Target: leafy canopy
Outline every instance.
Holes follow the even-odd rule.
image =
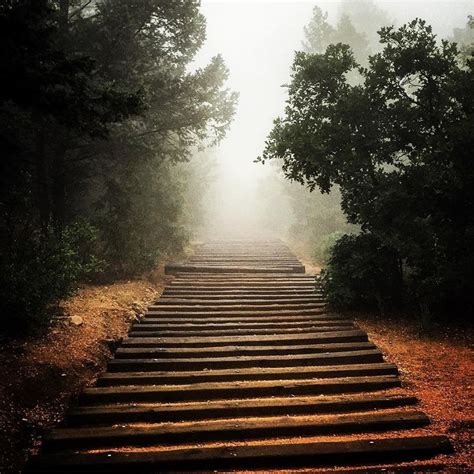
[[[334,185],[340,186],[343,210],[351,223],[360,225],[363,232],[371,232],[398,252],[412,278],[416,280],[418,294],[436,293],[441,286],[462,288],[474,284],[472,269],[474,261],[474,168],[472,157],[474,131],[473,110],[474,89],[473,58],[463,59],[455,43],[437,39],[432,30],[423,20],[417,19],[399,28],[385,27],[379,31],[383,51],[370,57],[367,67],[359,67],[349,46],[343,44],[329,45],[325,52],[317,54],[296,53],[285,116],[276,120],[260,160],[281,159],[286,177],[328,193]],[[359,85],[351,85],[347,76],[357,69],[363,78]]]

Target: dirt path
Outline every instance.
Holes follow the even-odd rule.
[[[122,282],[100,286],[87,286],[79,290],[78,294],[64,303],[65,320],[53,325],[44,336],[20,342],[3,343],[0,348],[0,472],[18,472],[29,453],[34,452],[43,431],[61,421],[71,400],[87,385],[94,381],[98,373],[102,372],[117,343],[127,332],[130,324],[161,292],[164,280],[161,270],[153,282],[142,280]]]
[[[434,326],[431,330],[423,330],[411,319],[391,319],[359,314],[354,315],[359,326],[368,332],[370,339],[386,354],[387,359],[398,366],[405,387],[412,392],[420,399],[421,407],[431,419],[433,430],[448,434],[455,448],[454,454],[440,457],[432,462],[441,461],[454,470],[458,466],[470,466],[464,470],[459,468],[459,472],[474,472],[474,368],[473,333],[472,328]]]

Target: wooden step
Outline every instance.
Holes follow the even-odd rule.
[[[321,326],[348,326],[353,325],[352,321],[346,320],[335,320],[314,321],[268,322],[264,321],[256,322],[243,322],[239,321],[229,322],[228,321],[219,323],[196,320],[193,322],[180,322],[178,319],[173,322],[163,322],[163,318],[145,318],[139,324],[147,324],[151,323],[159,329],[195,331],[203,332],[218,329],[222,330],[229,329],[270,329],[313,328],[317,328]]]
[[[382,362],[383,358],[380,350],[367,350],[363,351],[358,351],[342,352],[326,354],[317,353],[300,355],[298,354],[271,356],[246,356],[191,359],[165,359],[161,360],[145,359],[116,359],[109,361],[108,370],[116,372],[118,371],[175,370],[197,370],[225,368],[245,368],[257,366],[260,367],[291,367],[303,365],[337,365]]]
[[[67,428],[53,430],[44,440],[45,450],[72,448],[90,448],[116,446],[174,445],[215,440],[229,440],[260,439],[274,436],[277,432],[279,437],[298,436],[312,436],[326,434],[369,432],[384,430],[397,430],[425,426],[430,420],[420,411],[401,411],[392,413],[347,414],[306,417],[285,417],[265,418],[253,420],[242,419],[229,421],[221,420],[177,424],[173,423],[163,424],[157,427],[117,427]]]
[[[345,325],[328,325],[303,328],[283,328],[277,329],[270,328],[264,329],[234,329],[222,330],[216,329],[212,331],[207,331],[205,335],[214,337],[223,336],[260,335],[293,334],[300,334],[309,333],[339,331],[355,329],[353,324]],[[162,337],[170,337],[180,338],[193,337],[196,333],[195,331],[179,330],[167,330],[160,328],[160,325],[150,324],[138,323],[133,325],[130,335],[135,336],[139,333],[142,334],[147,332],[156,334]]]
[[[377,438],[360,440],[331,440],[319,442],[277,444],[273,443],[216,447],[197,447],[155,451],[87,453],[75,452],[53,454],[36,458],[30,469],[36,472],[59,472],[83,470],[90,472],[160,472],[185,470],[189,471],[225,469],[278,469],[296,467],[309,467],[360,464],[386,463],[393,461],[407,461],[426,458],[438,454],[452,452],[452,446],[446,436],[398,436],[381,439]]]
[[[169,306],[183,306],[185,307],[197,305],[201,307],[216,306],[250,306],[253,310],[258,305],[275,307],[277,305],[286,308],[298,308],[315,304],[317,308],[326,305],[325,299],[315,296],[301,296],[297,298],[288,298],[276,296],[265,299],[255,299],[237,298],[235,297],[230,299],[226,298],[187,298],[171,296],[162,296],[152,306],[153,309],[164,305]]]
[[[107,372],[98,379],[97,386],[130,385],[160,385],[167,384],[171,385],[182,384],[212,382],[263,380],[315,379],[330,378],[387,375],[398,375],[398,371],[395,365],[387,363],[372,363],[370,364],[355,364],[336,366],[303,366],[272,368],[266,368],[262,367],[256,368],[207,370],[179,372],[181,371],[143,372]]]
[[[254,267],[263,268],[277,268],[275,269],[288,268],[293,269],[293,273],[291,270],[287,273],[304,274],[304,272],[300,273],[296,269],[303,265],[299,260],[288,257],[275,258],[264,256],[259,257],[242,257],[224,258],[210,257],[200,258],[200,257],[188,260],[187,262],[180,265],[188,266],[207,267],[211,266],[228,267],[230,266],[242,268],[250,268]],[[276,272],[277,273],[285,273],[284,271]],[[206,273],[205,269],[200,272]],[[178,270],[179,273],[182,270]],[[266,273],[272,273],[271,271]]]
[[[166,288],[172,291],[200,291],[217,293],[224,292],[258,293],[267,292],[271,294],[286,293],[294,294],[299,292],[324,295],[324,289],[316,284],[303,282],[298,283],[286,282],[267,283],[263,282],[227,282],[191,281],[186,281],[176,280]]]
[[[277,380],[197,383],[189,384],[154,386],[155,385],[100,387],[87,388],[83,391],[82,398],[83,403],[143,402],[143,401],[164,402],[249,398],[276,396],[305,395],[316,395],[381,390],[400,386],[400,380],[397,376],[387,375],[385,376],[357,377],[350,377],[331,379],[290,380],[281,381]]]
[[[183,290],[184,289],[197,290],[201,289],[206,290],[212,289],[217,290],[239,290],[243,291],[262,290],[277,291],[281,290],[294,291],[302,290],[321,291],[323,290],[313,281],[302,281],[294,282],[280,281],[270,282],[267,280],[248,282],[250,281],[224,281],[194,280],[186,280],[176,279],[166,288]]]
[[[318,276],[303,274],[292,274],[284,273],[280,274],[274,273],[265,274],[233,273],[226,274],[210,273],[184,273],[182,274],[175,275],[173,282],[202,282],[217,283],[221,282],[236,283],[270,284],[277,283],[294,284],[317,284],[321,282],[321,280]]]
[[[322,313],[324,314],[290,316],[286,315],[280,316],[275,316],[267,315],[263,318],[260,316],[246,316],[235,319],[234,317],[218,316],[201,318],[203,317],[198,317],[194,314],[190,314],[179,316],[160,316],[159,319],[160,323],[179,323],[212,324],[227,323],[231,324],[248,323],[259,323],[263,324],[272,323],[309,323],[313,321],[317,322],[330,321],[347,321],[347,318],[330,313]],[[144,318],[156,317],[156,315],[148,313],[145,313]]]
[[[306,415],[353,412],[415,405],[417,401],[416,397],[393,395],[353,394],[349,395],[327,396],[322,397],[304,396],[281,398],[251,399],[224,401],[215,401],[211,404],[207,402],[178,403],[153,405],[147,404],[131,404],[88,406],[77,407],[71,410],[67,416],[68,426],[83,426],[105,424],[115,424],[141,422],[156,423],[212,419],[255,417],[267,417],[289,415]]]
[[[256,299],[277,297],[294,298],[298,298],[306,296],[313,296],[321,298],[325,298],[321,292],[317,293],[313,288],[305,289],[282,290],[278,289],[255,290],[251,289],[245,290],[234,290],[230,289],[224,290],[211,290],[207,291],[203,290],[173,288],[168,288],[164,290],[162,297],[169,297],[195,298],[204,299],[221,299],[224,297],[238,297],[248,299]]]
[[[266,310],[261,308],[253,311],[245,310],[240,309],[240,310],[225,308],[212,311],[204,311],[200,310],[188,311],[172,310],[168,309],[154,310],[149,310],[147,314],[158,317],[174,317],[186,314],[186,316],[199,317],[233,317],[260,316],[264,317],[271,316],[293,316],[308,315],[313,316],[320,315],[325,313],[324,308],[300,309],[285,310],[277,309],[270,309]]]
[[[123,358],[127,359],[136,358],[179,358],[225,357],[247,355],[307,354],[318,352],[332,352],[355,351],[375,349],[375,344],[368,342],[359,342],[357,343],[345,343],[313,345],[302,345],[286,346],[282,345],[274,346],[209,346],[205,348],[163,348],[158,345],[154,347],[144,348],[136,348],[124,347],[118,348],[115,354],[115,358]]]
[[[162,337],[159,332],[157,338],[148,332],[145,332],[145,337],[134,337],[132,332],[123,342],[124,347],[128,346],[133,347],[153,347],[158,344],[162,347],[200,347],[236,344],[255,345],[274,345],[278,343],[288,345],[315,343],[319,344],[345,342],[363,342],[368,340],[367,334],[363,331],[355,329],[356,330],[323,332],[303,333],[241,336],[195,336],[183,338],[167,337]]]
[[[220,318],[220,322],[215,322],[215,318],[193,318],[192,314],[175,318],[161,317],[157,317],[153,314],[146,313],[144,316],[136,325],[161,325],[170,329],[172,326],[182,330],[199,326],[203,329],[207,328],[212,329],[233,329],[237,328],[248,329],[279,329],[292,329],[302,329],[306,327],[337,326],[354,326],[353,320],[347,319],[343,319],[324,314],[303,320],[293,321],[292,317],[281,320],[264,317],[256,318]],[[171,319],[178,321],[192,320],[192,323],[164,323]]]
[[[266,322],[264,318],[261,319],[262,323],[244,323],[238,324],[240,319],[235,318],[233,323],[231,318],[228,323],[207,323],[205,320],[198,323],[188,323],[178,324],[162,323],[162,318],[156,318],[152,316],[145,316],[141,321],[133,325],[132,329],[142,330],[143,327],[153,326],[154,330],[173,331],[178,331],[182,332],[189,331],[209,331],[210,334],[215,334],[215,331],[225,331],[240,332],[235,330],[248,331],[256,331],[255,334],[263,334],[267,331],[294,332],[298,333],[303,332],[307,332],[311,329],[317,330],[322,327],[354,327],[354,323],[349,319],[325,319],[315,320],[299,325],[289,325],[284,323]]]
[[[306,282],[315,283],[319,281],[317,276],[298,273],[296,274],[290,274],[285,272],[281,273],[270,272],[261,274],[251,273],[237,273],[232,273],[227,274],[215,273],[184,273],[176,275],[175,280],[190,281],[218,281],[237,282],[241,281],[270,283],[277,282]]]
[[[176,304],[160,302],[149,306],[149,312],[176,312],[180,313],[187,312],[236,312],[237,314],[251,311],[261,313],[288,311],[302,311],[300,310],[322,311],[326,304],[321,302],[303,303],[283,303],[279,304],[267,303],[257,304],[253,302],[251,303],[234,304],[230,303],[221,305],[217,303],[196,305],[182,303]]]
[[[278,267],[263,267],[241,266],[222,266],[186,265],[174,265],[165,265],[165,274],[172,274],[186,272],[201,272],[210,273],[214,272],[219,273],[271,273],[269,272],[278,273],[305,273],[305,267],[302,265],[298,266]]]

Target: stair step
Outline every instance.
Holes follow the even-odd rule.
[[[236,297],[248,299],[265,299],[277,297],[281,297],[295,299],[303,297],[312,296],[323,299],[324,295],[320,292],[316,292],[313,288],[306,289],[284,290],[259,290],[249,289],[248,291],[242,290],[209,290],[211,291],[188,289],[190,288],[180,289],[169,288],[164,290],[162,296],[166,298],[173,296],[187,299],[192,298],[215,300],[232,297]]]
[[[158,372],[113,372],[103,374],[98,381],[98,386],[133,385],[145,385],[184,384],[206,382],[213,382],[263,380],[317,379],[328,378],[386,375],[398,375],[398,371],[395,365],[387,363],[373,363],[369,364],[355,364],[335,366],[302,366],[275,368],[262,368],[226,369],[191,371],[181,372],[177,371],[171,372],[166,371]]]
[[[329,320],[314,321],[268,322],[260,320],[257,322],[244,322],[240,321],[228,322],[228,320],[220,323],[197,320],[191,322],[187,322],[177,319],[172,322],[164,322],[164,318],[153,318],[145,316],[136,327],[140,327],[144,324],[153,324],[156,329],[170,330],[175,331],[204,331],[242,329],[290,329],[317,328],[323,326],[353,326],[353,322],[349,320]]]
[[[317,307],[326,304],[323,298],[313,296],[294,298],[284,298],[276,296],[268,299],[247,299],[243,298],[221,299],[214,298],[206,299],[188,298],[168,296],[165,295],[160,297],[152,307],[167,305],[176,306],[188,306],[192,305],[207,306],[220,306],[224,305],[235,306],[249,306],[260,305],[264,306],[281,305],[285,307],[288,305],[291,307],[298,307],[301,305],[309,305],[316,304]]]
[[[198,291],[200,288],[206,291],[209,286],[213,286],[221,291],[232,292],[242,292],[247,293],[255,291],[258,292],[267,292],[272,293],[285,292],[295,293],[300,292],[314,292],[323,294],[322,288],[314,281],[300,281],[293,283],[290,282],[262,280],[263,281],[245,282],[251,286],[244,285],[242,281],[232,281],[227,283],[220,281],[210,280],[191,281],[184,279],[175,278],[166,289],[169,290],[179,290],[184,291],[187,289],[190,291]]]
[[[234,317],[259,316],[263,317],[272,316],[298,316],[302,315],[315,316],[324,314],[324,308],[298,309],[290,309],[282,310],[271,308],[265,309],[260,307],[258,310],[249,310],[226,308],[217,308],[213,310],[203,310],[199,308],[192,311],[183,311],[167,308],[159,309],[150,309],[147,314],[151,316],[160,317],[175,317],[181,315],[186,315],[186,317],[230,317]]]
[[[156,405],[144,404],[140,405],[134,404],[108,405],[77,407],[68,412],[68,426],[82,426],[104,424],[115,424],[139,422],[157,423],[195,420],[252,417],[267,417],[289,415],[306,415],[353,412],[415,405],[417,401],[416,397],[387,395],[353,394],[352,395],[326,396],[322,397],[306,396],[283,398],[249,399],[226,401],[202,402],[163,404]]]
[[[301,265],[297,266],[278,267],[248,266],[232,266],[228,265],[216,266],[194,265],[178,265],[165,265],[165,274],[174,274],[182,272],[199,272],[212,273],[212,272],[229,274],[227,273],[305,273],[305,267]]]
[[[209,304],[188,304],[182,303],[178,304],[166,303],[158,303],[149,306],[149,312],[159,312],[163,311],[170,312],[192,312],[196,311],[201,312],[227,312],[236,311],[240,313],[248,311],[265,312],[280,312],[286,310],[322,310],[327,304],[318,302],[308,303],[295,303],[275,304],[271,303],[259,304],[251,303],[233,304],[229,303],[220,305],[216,302]]]
[[[164,348],[158,345],[154,347],[142,348],[136,348],[124,347],[118,348],[115,354],[115,358],[124,358],[128,359],[133,358],[188,358],[244,356],[249,355],[305,354],[319,352],[335,352],[367,350],[376,348],[375,344],[368,342],[360,342],[356,343],[349,343],[301,345],[287,346],[283,345],[273,346],[218,346],[202,348]]]
[[[216,324],[220,323],[237,324],[241,322],[244,324],[251,323],[260,323],[264,324],[269,323],[293,323],[297,326],[300,322],[305,323],[331,321],[348,321],[345,317],[327,313],[323,314],[290,316],[275,316],[267,315],[263,318],[260,316],[247,316],[236,319],[232,316],[220,316],[218,315],[214,317],[209,316],[203,317],[196,316],[196,314],[188,314],[180,316],[160,316],[159,319],[160,323],[171,323]],[[146,313],[143,319],[148,319],[156,316],[155,314]]]
[[[318,325],[299,328],[256,328],[216,329],[209,329],[205,334],[210,336],[253,335],[291,334],[313,333],[318,331],[323,332],[350,330],[355,328],[353,324]],[[145,323],[143,322],[132,325],[132,333],[139,332],[158,332],[161,337],[191,337],[197,334],[195,330],[183,328],[182,330],[176,329],[164,329],[161,324]]]
[[[400,386],[400,380],[397,376],[386,375],[384,376],[360,377],[351,377],[331,379],[291,380],[217,382],[156,386],[152,385],[134,386],[96,387],[87,388],[83,391],[82,398],[83,403],[144,402],[142,401],[166,402],[247,398],[274,396],[307,395],[316,395],[381,390]]]
[[[206,358],[196,359],[192,358],[186,359],[166,359],[162,360],[154,359],[116,359],[109,361],[108,369],[115,372],[119,371],[174,370],[190,370],[228,368],[243,368],[256,366],[261,367],[291,367],[303,365],[332,365],[355,364],[377,362],[382,362],[383,358],[380,350],[367,350],[363,351],[356,351],[325,354],[317,353],[300,355],[300,354],[269,356],[245,356]]]
[[[157,427],[118,427],[68,428],[53,430],[45,439],[45,450],[71,448],[83,448],[117,446],[173,445],[215,440],[223,441],[228,440],[260,439],[272,436],[277,432],[279,437],[298,436],[312,436],[326,434],[352,433],[413,428],[423,426],[429,423],[427,416],[418,411],[401,411],[392,413],[383,413],[327,415],[323,417],[285,417],[265,418],[254,420],[241,419],[228,421],[222,420],[174,424],[176,423],[163,424]]]
[[[173,285],[182,284],[209,284],[216,285],[220,284],[237,286],[241,285],[270,286],[276,285],[289,286],[310,286],[314,287],[321,282],[315,278],[306,276],[296,277],[288,275],[284,276],[279,276],[275,275],[271,276],[267,275],[263,275],[259,277],[252,277],[247,274],[231,276],[232,275],[220,275],[216,276],[208,274],[200,275],[195,274],[191,275],[176,276],[172,283]]]
[[[162,347],[200,347],[236,344],[255,345],[273,345],[277,343],[288,345],[315,343],[321,344],[326,343],[349,342],[361,342],[368,341],[367,334],[363,331],[356,329],[337,331],[287,334],[227,336],[195,336],[183,338],[183,337],[162,337],[159,332],[154,336],[149,332],[144,332],[145,337],[135,337],[131,331],[130,337],[124,339],[123,344],[125,346],[152,347],[158,344]]]
[[[269,443],[216,447],[183,448],[179,449],[155,451],[87,453],[60,453],[37,458],[32,468],[39,472],[61,472],[79,470],[106,472],[155,472],[187,470],[247,469],[281,469],[287,467],[309,467],[360,464],[386,463],[392,461],[406,461],[425,458],[438,454],[452,452],[452,446],[446,436],[405,436],[381,439],[377,438],[360,440],[330,440],[321,442],[301,443],[303,442],[281,444]]]

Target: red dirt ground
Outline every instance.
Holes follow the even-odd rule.
[[[45,335],[24,341],[0,344],[0,473],[19,472],[27,457],[38,446],[42,432],[61,421],[69,404],[85,386],[92,383],[99,373],[103,371],[115,345],[128,331],[131,322],[144,312],[147,305],[159,296],[164,280],[162,269],[151,281],[143,280],[120,282],[109,285],[82,287],[78,293],[63,304],[65,319],[53,325]],[[82,317],[82,324],[74,325],[69,317]]]

